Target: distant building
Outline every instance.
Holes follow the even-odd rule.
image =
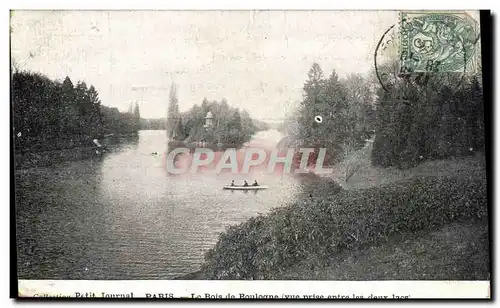
[[[213,127],[213,114],[209,111],[206,116],[205,119],[206,121],[204,126],[205,128],[209,128]]]

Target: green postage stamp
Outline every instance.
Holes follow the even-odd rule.
[[[456,72],[463,73],[475,71],[479,53],[477,49],[479,38],[479,25],[474,19],[465,13],[459,12],[401,12],[399,24],[400,30],[400,43],[401,73],[404,74],[415,72]]]

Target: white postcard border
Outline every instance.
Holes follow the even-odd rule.
[[[67,1],[10,1],[3,2],[6,8],[13,9],[43,8],[47,9],[56,7],[72,9],[83,8],[104,9],[108,7],[116,9],[127,9],[139,8],[137,2],[129,1],[112,2],[108,1],[92,1],[85,1],[85,5]],[[287,9],[299,6],[303,8],[344,9],[353,9],[358,8],[369,9],[399,8],[407,8],[409,2],[383,1],[372,2],[366,1],[347,1],[339,5],[332,5],[333,1],[293,1],[279,2],[272,6],[278,8]],[[474,7],[479,8],[496,7],[499,2],[479,1],[464,1],[444,2],[428,1],[417,1],[413,4],[429,9],[448,8],[452,6],[456,8],[463,7],[470,8]],[[486,282],[489,290],[489,282],[479,281],[429,281],[425,283],[436,283],[434,287],[450,289],[449,285],[453,285],[455,291],[465,289],[465,293],[470,291],[465,286],[485,287]],[[210,1],[210,4],[203,4],[209,2],[202,1],[182,1],[184,9],[186,5],[195,8],[215,9],[225,5],[222,3],[236,3],[232,1]],[[161,6],[165,9],[171,8],[175,9],[176,4],[171,1],[141,1],[142,6],[156,7]],[[254,1],[238,6],[242,9],[247,9],[259,7],[264,8],[270,6],[268,1]],[[40,288],[44,285],[49,286],[50,281],[19,280],[20,292],[22,286],[33,287],[38,283]],[[7,74],[2,75],[4,89],[3,94],[5,102],[9,100],[9,78]],[[7,173],[5,173],[2,181],[5,199],[10,197],[9,186],[13,185],[7,177]],[[6,248],[10,240],[9,223],[3,224],[4,234],[2,242]],[[3,298],[8,298],[7,293],[10,287],[15,288],[9,284],[9,275],[4,275],[2,286],[4,291]],[[4,110],[2,114],[4,118],[3,124],[6,130],[9,123],[9,113],[8,104],[4,104]],[[2,207],[2,216],[5,220],[13,214],[6,201],[6,206]],[[3,52],[4,58],[8,56],[8,31],[3,31],[4,41],[7,46],[4,45]],[[5,170],[10,167],[6,164],[10,164],[7,151],[2,153]],[[2,258],[5,267],[10,256],[9,249],[5,249]],[[372,281],[374,282],[359,282],[358,289],[365,287],[371,283],[392,283],[388,282]],[[9,16],[8,11],[4,10],[1,18],[4,24],[8,24]],[[338,283],[345,286],[347,282],[315,282],[307,281],[306,289],[310,289],[311,283]],[[162,281],[147,281],[156,285],[155,289],[159,289],[165,286]],[[398,281],[408,283],[407,287],[413,284],[414,289],[420,281]],[[103,281],[84,281],[85,284],[100,285]],[[79,284],[83,281],[55,281],[61,283]],[[5,145],[9,142],[8,134],[3,134],[2,140]],[[166,281],[175,285],[180,286],[185,281]],[[108,281],[105,283],[129,283],[126,281]],[[263,281],[249,282],[258,285],[262,285]],[[495,129],[497,136],[500,132],[500,125]],[[4,66],[8,70],[8,63],[4,60]],[[496,108],[496,116],[500,114],[500,109]],[[145,284],[145,281],[133,281],[137,283]],[[230,285],[236,283],[233,281],[227,281]],[[496,188],[500,187],[500,183],[496,182]],[[498,159],[500,151],[496,150]],[[208,281],[202,283],[218,283]],[[494,36],[498,36],[498,30]],[[14,305],[12,301],[8,305]],[[500,83],[497,78],[496,83]],[[423,303],[428,307],[428,303]]]
[[[19,297],[65,297],[85,299],[100,298],[110,299],[123,298],[139,298],[162,299],[182,298],[197,299],[342,299],[419,299],[442,298],[485,299],[490,298],[490,281],[340,281],[230,281],[170,280],[134,280],[112,281],[80,280],[19,280]]]

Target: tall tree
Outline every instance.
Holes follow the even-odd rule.
[[[93,134],[97,136],[101,135],[103,131],[102,123],[101,102],[97,91],[93,85],[91,85],[88,90],[88,98],[91,105],[90,114],[90,125],[92,125],[93,130]]]
[[[234,144],[239,144],[243,142],[243,137],[244,137],[242,129],[242,124],[241,117],[239,111],[240,110],[235,110],[232,116],[227,125],[227,134],[226,138],[229,143]]]
[[[76,91],[74,87],[73,83],[68,76],[64,80],[62,86],[62,102],[60,116],[61,117],[59,129],[59,135],[69,135],[74,133],[79,130],[79,108],[76,101]]]
[[[140,115],[140,111],[138,102],[135,102],[134,112],[135,124],[137,128],[137,130],[140,130],[140,122],[141,118]]]
[[[357,145],[363,144],[364,139],[370,137],[374,128],[373,126],[375,121],[374,99],[374,95],[370,81],[366,80],[358,74],[352,74],[346,78],[344,83],[347,91],[348,111],[348,121],[354,124],[353,138],[355,139]]]
[[[167,113],[167,136],[170,138],[174,138],[176,133],[176,127],[178,123],[180,117],[179,110],[177,92],[177,87],[173,82],[170,89],[169,99],[169,103]]]
[[[313,142],[314,132],[314,118],[319,115],[317,111],[318,106],[323,105],[322,92],[325,82],[323,72],[318,63],[314,63],[308,73],[308,79],[303,86],[304,94],[301,106],[300,118],[298,119],[299,125],[299,137],[301,140]]]
[[[325,83],[324,96],[324,101],[319,110],[320,114],[323,115],[324,125],[318,125],[318,128],[321,133],[321,143],[324,144],[331,149],[331,154],[335,156],[340,155],[346,145],[352,138],[353,127],[355,123],[349,120],[347,96],[346,88],[339,78],[335,71],[333,71]]]
[[[63,86],[64,90],[69,91],[73,90],[74,87],[72,82],[70,78],[68,77],[70,76],[66,76],[66,77],[63,82]]]
[[[241,123],[242,131],[245,136],[251,136],[257,131],[257,127],[254,123],[247,110],[242,110],[241,113]],[[247,141],[249,140],[244,140]]]
[[[75,88],[76,98],[76,102],[79,114],[79,125],[86,136],[90,136],[91,134],[90,130],[92,109],[93,107],[90,101],[87,85],[84,81],[78,81]]]
[[[297,131],[298,129],[298,144],[306,145],[310,147],[323,148],[327,148],[328,153],[328,157],[330,161],[339,157],[343,154],[343,149],[352,137],[352,124],[348,119],[348,111],[347,92],[345,87],[334,70],[326,80],[323,73],[318,63],[314,63],[308,73],[308,79],[304,85],[304,96],[299,109],[298,124]]]

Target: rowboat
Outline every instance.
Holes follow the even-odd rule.
[[[266,189],[269,187],[264,185],[254,186],[235,186],[227,185],[222,187],[224,188],[222,189],[235,190],[259,190]]]

